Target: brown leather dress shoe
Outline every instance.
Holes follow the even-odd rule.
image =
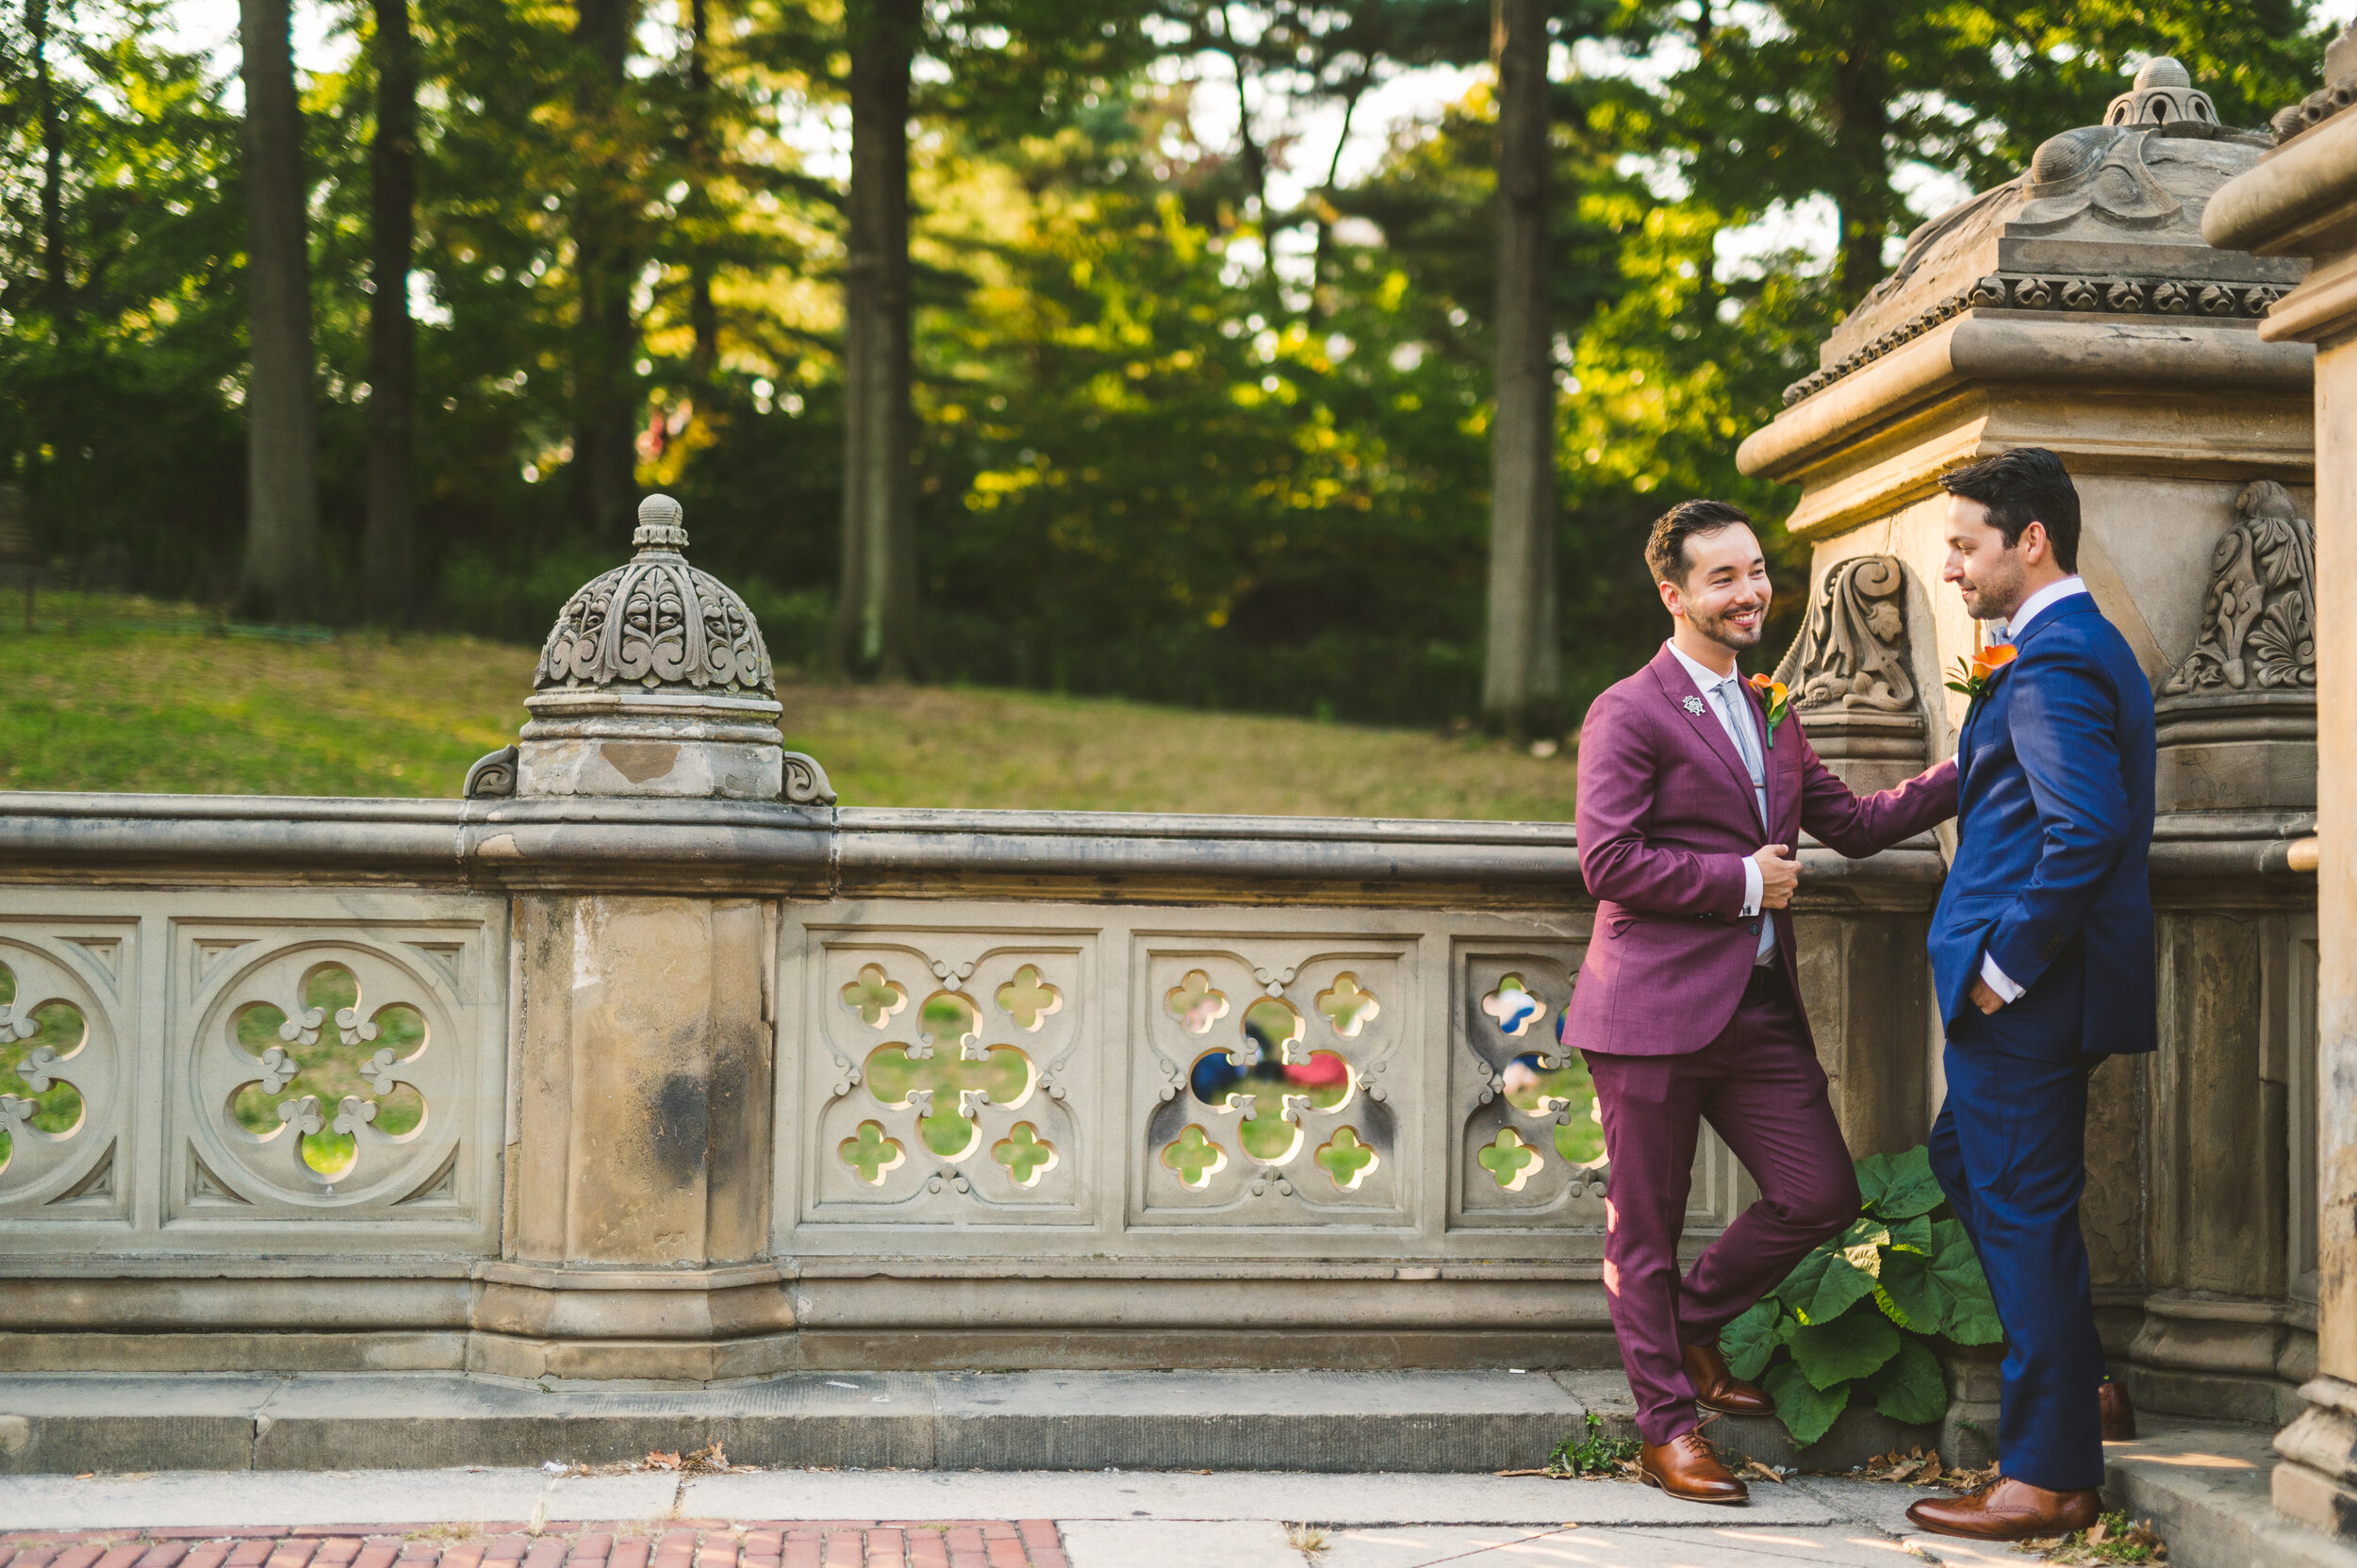
[[[1773,1415],[1775,1402],[1758,1387],[1733,1377],[1716,1345],[1688,1345],[1683,1349],[1684,1367],[1696,1391],[1696,1401],[1702,1408],[1715,1413],[1744,1416]]]
[[[1989,1486],[1969,1496],[1920,1500],[1907,1507],[1907,1519],[1933,1533],[1986,1541],[2016,1541],[2066,1535],[2090,1527],[2102,1516],[2101,1494],[2093,1489],[2065,1492],[2050,1491],[2015,1478],[2002,1477]]]
[[[1642,1444],[1639,1461],[1640,1479],[1675,1498],[1701,1503],[1737,1505],[1748,1502],[1748,1487],[1722,1463],[1697,1431],[1689,1430],[1662,1444]]]
[[[2098,1395],[2102,1439],[2106,1442],[2134,1442],[2137,1435],[2134,1411],[2125,1386],[2115,1380],[2107,1380],[2099,1387]]]

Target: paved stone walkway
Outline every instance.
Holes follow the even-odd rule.
[[[656,1533],[634,1534],[581,1524],[549,1524],[535,1534],[526,1524],[490,1524],[464,1531],[448,1526],[379,1526],[363,1534],[321,1527],[297,1530],[206,1528],[25,1532],[0,1537],[0,1568],[499,1568],[505,1563],[526,1568],[1069,1568],[1053,1521],[792,1521],[763,1524],[707,1520],[672,1522]]]

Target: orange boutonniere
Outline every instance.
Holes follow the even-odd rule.
[[[1749,685],[1763,698],[1767,710],[1766,726],[1768,746],[1772,750],[1774,732],[1788,712],[1789,695],[1788,687],[1764,673],[1750,677]]]
[[[1947,688],[1966,695],[1970,701],[1976,702],[1985,696],[1996,674],[2016,658],[2018,651],[2014,644],[2000,643],[1981,650],[1967,659],[1959,657],[1954,668],[1955,678],[1945,683]]]

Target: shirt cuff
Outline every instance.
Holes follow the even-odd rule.
[[[2024,988],[2006,976],[1991,956],[1985,952],[1980,972],[1982,981],[2005,1002],[2010,1003],[2019,999],[2024,993]]]
[[[1745,880],[1745,892],[1742,905],[1739,912],[1739,917],[1748,917],[1760,914],[1764,888],[1762,869],[1756,860],[1747,856],[1742,859]]]

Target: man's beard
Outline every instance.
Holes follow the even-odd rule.
[[[1745,652],[1758,645],[1764,635],[1767,606],[1764,602],[1756,606],[1759,618],[1750,629],[1744,631],[1733,625],[1726,615],[1710,616],[1689,611],[1689,624],[1705,636],[1736,652]]]
[[[1965,587],[1964,598],[1968,616],[1985,621],[2009,619],[2029,597],[2022,590],[2021,577],[2018,574],[2008,579],[1968,584]]]

